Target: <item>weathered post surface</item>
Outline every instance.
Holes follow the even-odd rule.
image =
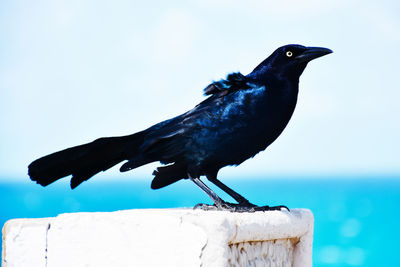
[[[122,266],[200,266],[204,267],[241,266],[284,266],[307,267],[312,266],[313,215],[308,209],[294,209],[290,211],[275,211],[248,213],[235,213],[220,211],[209,211],[186,209],[140,209],[111,212],[79,213],[62,214],[53,218],[27,219],[12,219],[3,226],[2,267],[37,267]]]

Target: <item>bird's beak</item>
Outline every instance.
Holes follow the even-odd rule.
[[[296,57],[296,59],[300,62],[308,62],[319,57],[332,53],[333,51],[327,48],[319,47],[307,47],[305,51],[303,53]]]

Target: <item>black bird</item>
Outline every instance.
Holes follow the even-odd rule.
[[[104,171],[123,161],[128,160],[120,168],[121,173],[152,162],[158,161],[165,165],[156,169],[153,173],[152,189],[161,188],[183,179],[190,179],[206,193],[213,200],[215,208],[236,211],[273,210],[282,208],[286,206],[260,207],[252,204],[245,198],[234,191],[217,179],[217,174],[220,169],[229,165],[238,165],[265,149],[280,135],[289,121],[295,108],[297,100],[299,78],[309,61],[333,52],[329,49],[318,47],[307,47],[299,45],[286,45],[277,49],[248,75],[237,73],[229,74],[226,79],[214,82],[203,89],[207,98],[188,112],[157,124],[145,130],[126,136],[100,138],[90,143],[66,149],[40,158],[31,163],[28,168],[29,177],[41,185],[46,186],[63,177],[73,175],[70,184],[73,189],[99,172]],[[235,199],[237,204],[225,202],[199,179],[202,175]],[[211,207],[203,204],[203,208]]]

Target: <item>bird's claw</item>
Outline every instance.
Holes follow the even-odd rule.
[[[261,206],[261,207],[259,206],[255,207],[255,210],[258,211],[269,211],[280,210],[285,209],[290,212],[290,210],[287,206],[281,205],[277,205],[279,206]]]
[[[195,209],[210,210],[218,210],[218,209],[215,205],[203,204],[205,203],[200,203],[196,205],[192,208]]]

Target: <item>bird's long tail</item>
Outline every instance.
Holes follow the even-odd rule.
[[[45,156],[34,161],[28,166],[28,173],[31,179],[41,185],[46,186],[65,176],[73,175],[70,183],[72,190],[83,182],[87,180],[97,173],[106,170],[138,153],[140,145],[142,144],[145,133],[144,131],[126,136],[100,138],[90,143],[70,148]]]

